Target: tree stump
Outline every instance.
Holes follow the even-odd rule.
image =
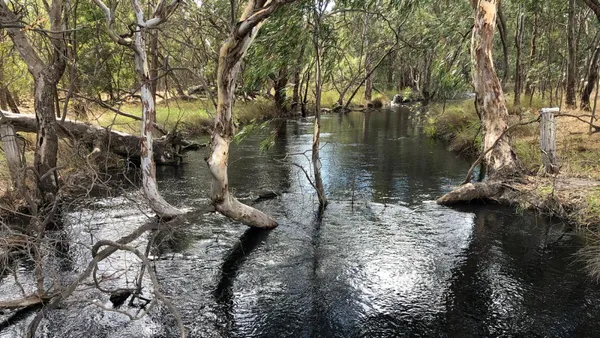
[[[554,113],[557,113],[561,110],[558,108],[543,108],[540,113],[541,114],[540,131],[540,144],[542,161],[546,174],[557,174],[559,170],[558,162],[556,154],[556,126]]]

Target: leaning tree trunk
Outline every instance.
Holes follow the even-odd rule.
[[[232,111],[234,100],[235,83],[240,71],[241,63],[246,53],[264,20],[268,18],[283,2],[278,1],[268,2],[261,0],[249,0],[240,20],[220,49],[217,76],[218,102],[214,128],[211,140],[211,151],[206,160],[213,178],[211,196],[212,202],[218,212],[232,219],[252,227],[263,228],[273,228],[277,226],[277,222],[263,212],[239,202],[229,191],[228,168],[229,146],[235,134],[235,128]]]
[[[567,78],[566,89],[566,104],[567,108],[576,108],[576,74],[577,70],[576,57],[576,49],[575,26],[575,0],[569,0],[568,17],[568,21],[567,28],[568,32],[567,36],[568,50]]]
[[[135,54],[135,60],[136,70],[141,83],[142,118],[141,135],[140,167],[142,174],[142,188],[144,195],[153,211],[161,218],[170,219],[183,214],[183,212],[168,203],[159,193],[156,178],[156,167],[154,159],[152,130],[156,119],[156,109],[154,97],[156,88],[156,83],[155,79],[151,78],[146,50],[145,37],[145,30],[140,23],[144,23],[143,14],[140,7],[133,6],[140,26],[135,33],[135,44],[133,47]]]
[[[489,176],[496,178],[510,176],[520,173],[520,167],[518,159],[512,149],[508,136],[502,134],[507,128],[508,114],[502,89],[494,67],[492,58],[493,40],[496,18],[497,0],[479,0],[476,8],[475,21],[472,38],[471,55],[474,64],[473,77],[473,82],[481,115],[481,119],[484,132],[484,140],[483,145],[486,150],[493,147],[486,155],[484,159],[487,167]]]
[[[580,108],[586,111],[591,111],[590,98],[591,94],[598,79],[598,63],[600,59],[600,46],[595,49],[589,68],[587,83],[581,94],[581,101]]]

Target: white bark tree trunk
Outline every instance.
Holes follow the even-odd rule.
[[[152,128],[155,122],[156,114],[155,103],[152,92],[152,84],[146,51],[145,36],[147,30],[155,28],[167,20],[169,16],[178,6],[181,0],[172,0],[167,4],[164,0],[160,0],[156,5],[150,19],[145,20],[143,10],[139,0],[132,0],[131,3],[135,14],[136,24],[135,40],[117,34],[113,29],[116,14],[101,0],[92,0],[105,13],[108,35],[114,42],[130,48],[134,51],[136,68],[141,86],[142,110],[142,120],[140,152],[142,179],[142,190],[151,208],[159,217],[167,219],[176,217],[183,214],[180,210],[169,204],[159,193],[156,181],[156,171],[153,153],[153,147]]]
[[[508,113],[503,92],[493,64],[492,52],[493,48],[493,37],[495,29],[497,6],[497,0],[479,0],[476,5],[475,12],[475,21],[472,38],[471,54],[474,66],[473,75],[473,82],[477,96],[478,104],[481,110],[481,121],[484,132],[484,149],[488,149],[494,145],[496,141],[508,127]],[[513,151],[508,136],[504,135],[494,148],[486,154],[485,159],[490,177],[502,177],[520,175],[521,169],[517,156]]]
[[[218,212],[234,220],[252,227],[271,229],[277,226],[277,222],[272,218],[259,210],[243,204],[230,194],[227,169],[228,169],[229,146],[235,134],[235,127],[232,112],[234,101],[235,82],[239,73],[242,60],[264,21],[281,5],[289,1],[280,1],[249,0],[242,15],[240,20],[232,31],[220,50],[217,80],[218,95],[217,110],[214,129],[211,140],[211,152],[206,160],[213,178],[211,196],[212,202]]]
[[[140,156],[141,162],[140,167],[142,174],[142,188],[144,195],[153,211],[161,218],[170,219],[181,215],[184,213],[168,203],[159,193],[156,180],[156,166],[154,161],[152,132],[156,117],[156,108],[152,88],[152,79],[151,79],[146,50],[145,37],[146,32],[143,26],[145,22],[142,10],[138,0],[133,0],[133,5],[139,27],[137,29],[135,33],[135,44],[132,46],[135,53],[135,59],[136,69],[141,85],[142,116],[141,139],[141,147]]]
[[[58,143],[55,104],[56,87],[64,72],[66,65],[65,55],[66,49],[63,33],[65,27],[62,18],[64,5],[62,0],[53,0],[47,9],[51,33],[48,33],[52,52],[51,56],[43,60],[23,31],[17,27],[10,27],[5,28],[15,47],[18,51],[34,79],[34,103],[38,127],[34,160],[34,167],[36,172],[38,193],[41,204],[48,204],[53,202],[58,190],[57,173],[57,161]],[[12,12],[4,1],[0,1],[0,23],[15,23],[20,21],[18,15]]]
[[[4,120],[4,111],[0,115],[0,134],[7,163],[13,186],[14,189],[20,190],[22,181],[21,176],[21,172],[23,171],[19,145],[15,130],[11,124]]]

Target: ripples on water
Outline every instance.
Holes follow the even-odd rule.
[[[210,183],[203,153],[192,153],[186,166],[177,168],[159,167],[160,186],[167,200],[191,210],[185,230],[159,235],[152,254],[163,290],[182,313],[191,337],[498,337],[504,336],[541,337],[599,337],[600,288],[586,276],[574,254],[583,244],[580,238],[565,232],[564,226],[530,214],[516,215],[513,209],[488,206],[471,207],[455,210],[435,205],[434,199],[462,180],[470,164],[420,133],[421,114],[403,110],[325,116],[323,123],[323,144],[322,155],[324,182],[331,202],[322,219],[317,218],[315,194],[298,167],[272,160],[292,153],[291,160],[309,168],[304,152],[311,150],[312,120],[280,121],[273,124],[277,131],[276,143],[268,153],[260,154],[258,144],[265,135],[253,135],[232,150],[229,181],[237,196],[251,204],[256,190],[269,189],[283,193],[278,199],[257,203],[257,207],[275,216],[281,226],[270,232],[250,230],[217,214],[205,212]],[[173,337],[177,335],[175,323],[162,307],[135,323],[116,313],[106,313],[88,302],[93,299],[110,306],[107,297],[90,290],[77,293],[64,308],[51,311],[40,332],[43,337]],[[89,260],[86,247],[93,237],[115,239],[147,221],[137,204],[125,198],[99,200],[66,216],[70,237],[77,243],[67,250],[74,263],[61,269],[67,280]],[[113,287],[134,280],[137,264],[133,256],[121,252],[100,266],[104,274],[121,273]],[[15,292],[14,284],[0,284],[0,296]],[[0,337],[14,337],[20,326],[0,332]],[[143,251],[147,237],[133,244]]]

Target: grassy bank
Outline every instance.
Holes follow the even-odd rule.
[[[191,139],[203,135],[209,134],[214,124],[215,109],[211,101],[207,99],[198,99],[193,101],[175,100],[170,100],[157,103],[157,123],[163,126],[170,131],[176,129],[183,133],[184,137]],[[76,119],[86,122],[112,128],[112,129],[136,135],[140,134],[141,122],[126,116],[119,115],[112,111],[94,104],[87,104],[87,116],[81,116]],[[236,102],[233,113],[237,126],[243,126],[254,122],[281,116],[272,99],[260,97],[255,100],[246,102],[242,101]],[[84,175],[90,170],[90,175],[94,175],[90,166],[85,159],[90,150],[85,147],[73,147],[66,139],[59,142],[59,166],[64,167],[60,174],[65,180],[72,176]],[[5,196],[11,185],[11,180],[3,151],[0,151],[0,196]],[[35,134],[19,133],[26,140],[25,153],[28,165],[32,166],[35,142]],[[114,108],[134,116],[141,117],[142,103],[124,103]],[[109,168],[118,166],[124,161],[116,156],[112,156],[102,163]],[[32,114],[31,108],[34,103],[26,101],[28,106],[21,107],[23,113]],[[162,136],[157,132],[154,136]],[[68,118],[75,118],[71,114]]]
[[[202,99],[190,101],[172,101],[157,103],[156,108],[156,117],[157,123],[163,126],[168,130],[178,129],[189,137],[193,137],[209,133],[214,122],[215,110],[211,101]],[[245,125],[254,120],[273,118],[279,115],[273,101],[266,98],[259,98],[253,101],[245,102],[237,102],[234,108],[234,117],[237,125]],[[107,127],[111,125],[113,129],[133,134],[138,134],[140,130],[140,122],[124,116],[118,115],[109,110],[92,106],[87,121]],[[121,111],[141,118],[141,103],[127,103],[117,107]]]
[[[539,124],[535,123],[517,128],[510,134],[515,151],[529,174],[524,183],[514,187],[520,194],[513,200],[519,202],[518,207],[522,209],[535,209],[559,216],[584,226],[600,225],[600,134],[589,134],[589,126],[574,118],[560,116],[557,120],[557,152],[560,168],[560,175],[549,177],[543,175],[539,145]],[[481,131],[480,124],[472,99],[467,101],[447,103],[445,108],[440,104],[432,105],[429,110],[425,129],[428,135],[447,143],[450,149],[465,155],[476,156],[481,152]],[[539,98],[534,98],[532,105],[523,106],[520,114],[511,113],[509,125],[532,120],[536,118],[541,108],[550,106]],[[563,113],[581,116],[590,113],[577,110],[562,109]],[[518,110],[509,104],[509,111],[514,112]],[[506,101],[513,102],[509,96]]]

